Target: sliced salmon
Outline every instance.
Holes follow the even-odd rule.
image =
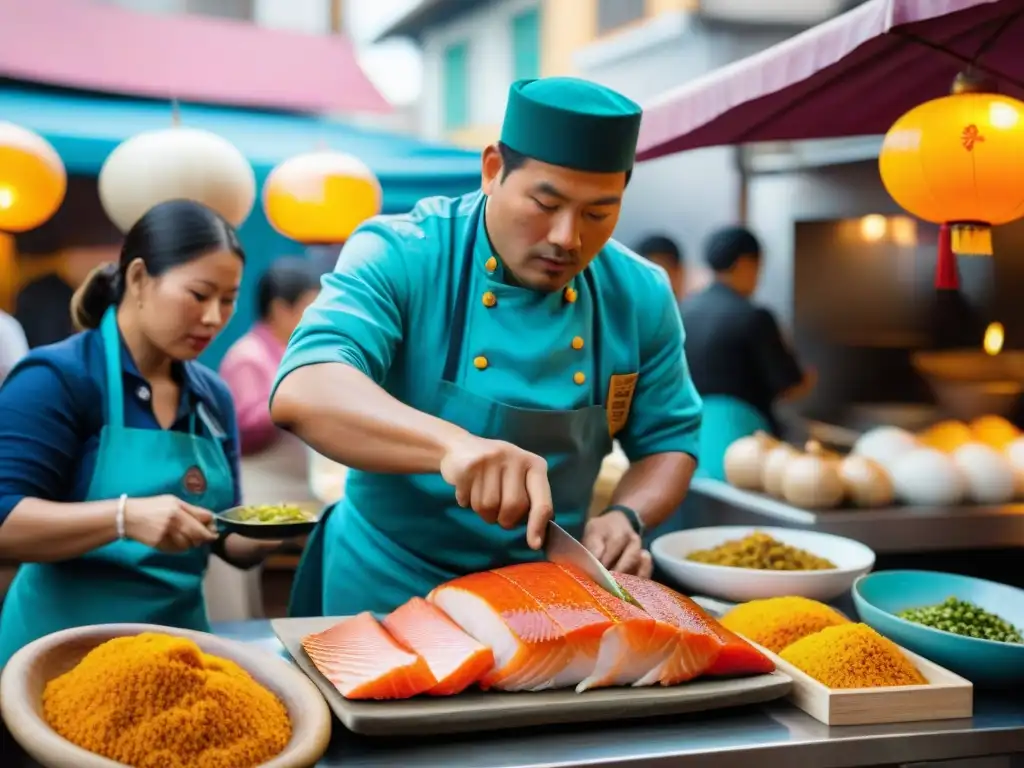
[[[505,567],[494,570],[497,574],[509,580],[536,600],[545,611],[563,631],[571,657],[567,665],[554,679],[551,688],[574,687],[590,676],[596,665],[603,634],[615,624],[589,592],[567,573],[551,562],[536,562]]]
[[[628,685],[637,685],[651,670],[661,666],[674,651],[681,638],[675,627],[655,619],[638,608],[605,591],[580,570],[568,565],[558,564],[558,568],[568,574],[589,593],[613,624],[602,637],[594,670],[576,686],[577,693],[600,687]]]
[[[685,612],[673,596],[673,591],[652,580],[633,575],[615,572],[613,576],[626,592],[652,617],[676,628],[681,640],[663,664],[654,668],[638,681],[638,685],[660,684],[664,686],[675,685],[692,679],[707,672],[712,666],[721,651],[721,640],[705,622],[692,620],[691,614]]]
[[[424,659],[437,683],[425,692],[430,695],[441,696],[457,694],[481,679],[494,665],[493,651],[461,630],[454,622],[437,607],[420,597],[414,597],[384,618],[382,625],[399,643]]]
[[[675,626],[681,631],[690,634],[711,635],[717,640],[718,650],[703,673],[715,676],[733,676],[767,674],[774,671],[775,665],[771,660],[743,639],[724,627],[691,599],[666,586],[652,580],[626,574],[615,573],[615,578],[623,587],[649,614]],[[667,668],[663,673],[670,679],[673,671]]]
[[[511,691],[535,691],[550,688],[572,658],[564,632],[534,598],[510,581],[494,572],[487,571],[460,577],[437,587],[428,596],[428,600],[438,607],[466,633],[494,651],[494,666],[480,681],[480,687]]]
[[[403,647],[385,630],[371,613],[365,612],[342,621],[325,631],[304,637],[301,644],[317,668],[338,690],[346,699],[406,699],[425,692],[436,686],[437,681],[423,658]]]

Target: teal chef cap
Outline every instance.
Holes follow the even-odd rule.
[[[581,79],[565,77],[549,78],[517,81],[511,85],[500,141],[513,150],[538,161],[586,172],[609,173],[629,171],[633,167],[642,113],[639,105],[609,88]]]

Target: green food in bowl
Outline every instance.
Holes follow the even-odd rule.
[[[316,518],[311,513],[294,504],[267,504],[242,507],[232,514],[232,518],[241,522],[261,524],[280,524],[313,522]]]
[[[899,618],[936,629],[968,637],[1007,643],[1024,643],[1024,638],[1014,626],[997,615],[988,612],[970,602],[950,597],[939,604],[903,610],[896,614]]]

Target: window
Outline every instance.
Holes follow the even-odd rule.
[[[597,28],[598,34],[605,34],[631,22],[637,21],[645,17],[645,10],[646,0],[598,0],[597,7]]]
[[[464,42],[448,46],[444,53],[442,89],[444,127],[447,131],[465,127],[469,122],[468,45]]]
[[[540,12],[535,8],[513,17],[512,24],[513,73],[514,80],[539,78],[540,74]]]
[[[247,21],[254,21],[254,0],[187,0],[184,4],[186,13]]]

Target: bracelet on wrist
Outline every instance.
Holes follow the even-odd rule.
[[[126,519],[127,494],[122,494],[119,498],[115,518],[116,529],[118,540],[124,540],[126,537]]]
[[[645,533],[645,526],[641,517],[635,510],[627,506],[619,504],[607,506],[600,514],[601,515],[616,511],[625,515],[634,531],[636,533],[641,536]]]

